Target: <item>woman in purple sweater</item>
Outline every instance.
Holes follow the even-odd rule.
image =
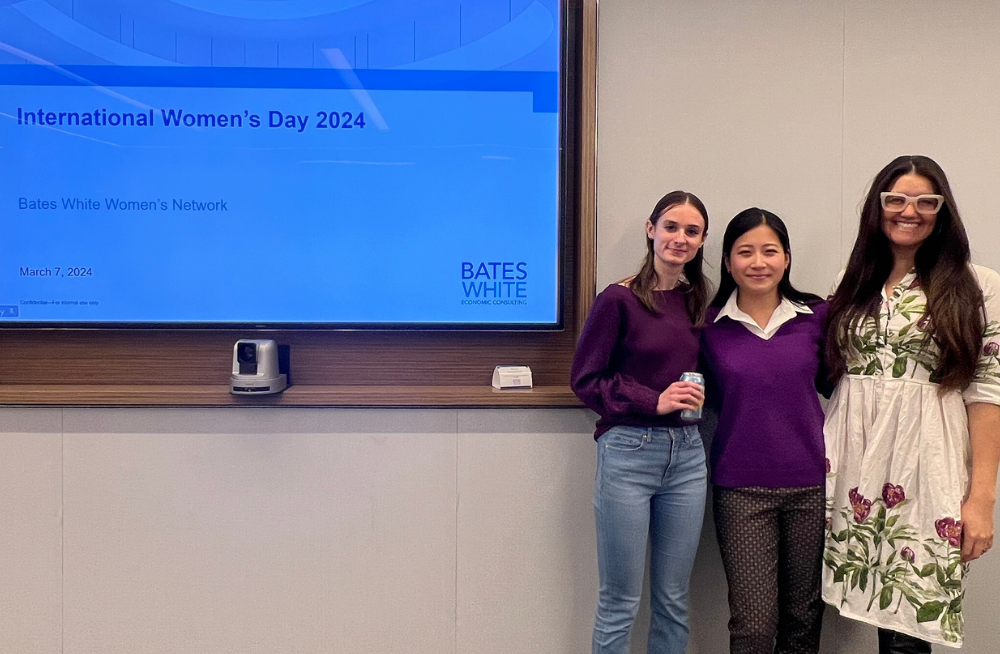
[[[647,539],[650,543],[651,618],[648,651],[653,654],[684,654],[688,638],[687,611],[689,582],[702,524],[707,478],[705,455],[697,425],[680,419],[682,409],[700,407],[705,397],[699,384],[678,381],[682,373],[695,370],[699,355],[699,336],[695,327],[703,323],[708,297],[707,283],[702,272],[703,249],[709,220],[703,203],[691,193],[675,190],[659,200],[645,224],[647,252],[642,268],[634,277],[610,286],[598,295],[579,340],[572,368],[572,387],[581,400],[600,415],[595,435],[598,451],[594,497],[600,589],[593,636],[593,654],[628,654],[630,631],[638,610],[643,581]]]
[[[719,422],[711,447],[713,506],[718,540],[729,587],[731,654],[814,654],[818,651],[823,607],[820,584],[825,520],[825,464],[822,411],[817,392],[826,377],[820,365],[827,304],[818,297],[795,290],[789,280],[791,258],[788,231],[778,215],[753,207],[734,216],[724,235],[720,287],[710,307],[702,337],[702,352],[713,405],[719,406]]]

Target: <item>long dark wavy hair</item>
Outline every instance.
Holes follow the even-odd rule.
[[[683,271],[688,283],[683,289],[686,307],[693,324],[698,325],[703,324],[708,303],[709,291],[708,282],[703,273],[703,248],[699,248],[694,258],[684,265]],[[646,236],[647,251],[639,271],[630,281],[629,286],[634,294],[647,309],[655,313],[660,313],[654,291],[659,280],[654,267],[655,256],[653,240]],[[654,227],[662,215],[671,208],[678,205],[691,204],[702,216],[705,222],[703,236],[707,236],[709,221],[708,211],[702,201],[692,193],[679,190],[664,195],[655,205],[648,220]]]
[[[915,174],[926,178],[944,199],[932,233],[921,245],[914,256],[917,279],[927,298],[928,333],[940,350],[940,362],[930,378],[940,384],[943,390],[964,389],[974,378],[986,320],[983,294],[971,269],[969,241],[945,173],[936,162],[926,156],[901,156],[892,161],[875,176],[861,210],[859,232],[844,275],[830,302],[824,354],[832,379],[836,380],[846,373],[846,354],[853,349],[851,339],[866,318],[879,319],[881,292],[893,268],[894,259],[889,240],[884,233],[880,194],[891,189],[897,180],[905,174]]]
[[[738,286],[726,264],[727,258],[731,258],[733,248],[737,240],[747,232],[761,225],[769,227],[777,236],[784,251],[789,257],[789,263],[778,285],[778,291],[781,297],[800,304],[813,304],[821,301],[820,296],[796,290],[790,281],[791,259],[791,249],[787,228],[781,219],[774,213],[753,206],[740,212],[729,222],[724,235],[719,288],[711,303],[713,307],[723,307]]]

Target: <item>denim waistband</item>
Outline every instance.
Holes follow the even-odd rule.
[[[613,426],[609,431],[616,431],[631,434],[642,437],[647,441],[652,440],[669,439],[684,442],[694,442],[702,440],[697,424],[692,424],[674,427],[645,427],[622,425]]]

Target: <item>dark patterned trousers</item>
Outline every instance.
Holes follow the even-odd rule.
[[[730,654],[814,654],[818,652],[824,604],[821,597],[821,573],[825,519],[825,489],[821,486],[794,488],[768,488],[756,487],[726,488],[716,486],[712,497],[716,529],[729,589],[730,622]]]

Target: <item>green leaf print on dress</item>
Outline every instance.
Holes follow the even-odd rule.
[[[878,318],[867,318],[861,326],[860,334],[854,333],[852,340],[852,348],[847,364],[847,374],[876,375],[889,371],[892,378],[912,378],[918,366],[928,373],[932,382],[937,382],[935,369],[940,357],[940,351],[931,337],[932,323],[926,312],[926,297],[923,293],[918,280],[915,276],[910,283],[897,285],[881,307]],[[1000,323],[994,321],[988,325],[984,337],[1000,336]],[[883,327],[900,318],[907,322],[896,330]],[[1000,384],[1000,361],[993,369],[995,380]]]
[[[937,538],[918,539],[918,530],[903,520],[909,501],[902,486],[886,482],[880,498],[869,500],[854,488],[849,491],[850,509],[842,508],[838,510],[845,523],[845,529],[835,533],[830,524],[823,563],[833,571],[833,583],[842,586],[842,605],[852,591],[868,594],[867,610],[871,612],[876,604],[879,610],[897,613],[902,610],[913,613],[917,623],[938,621],[945,641],[956,642],[961,640],[963,620],[962,610],[964,565],[960,561],[961,521],[946,516],[936,521]]]
[[[982,352],[977,364],[976,377],[977,381],[983,381],[995,383],[1000,383],[1000,322],[993,321],[988,323],[984,335],[984,343]]]

